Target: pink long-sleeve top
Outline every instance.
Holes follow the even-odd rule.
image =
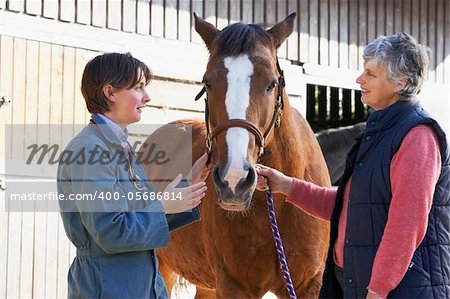
[[[441,166],[441,158],[438,139],[433,129],[425,125],[419,125],[408,132],[404,138],[399,149],[393,158],[390,166],[392,198],[387,221],[381,242],[375,257],[370,282],[367,288],[384,298],[399,284],[406,273],[413,255],[425,235],[435,187],[440,174]],[[313,216],[330,221],[334,207],[337,190],[320,186],[295,178],[287,200]],[[344,267],[344,244],[348,202],[351,183],[351,177],[344,188],[343,206],[338,225],[338,236],[334,248],[334,259],[337,266]]]

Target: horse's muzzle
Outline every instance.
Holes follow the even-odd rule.
[[[221,207],[226,210],[233,211],[243,211],[249,208],[251,204],[252,197],[256,187],[256,172],[254,167],[249,167],[247,177],[240,180],[236,187],[234,193],[231,189],[228,182],[224,180],[220,168],[217,164],[214,168],[212,174],[212,178],[215,185],[218,196],[218,202]]]

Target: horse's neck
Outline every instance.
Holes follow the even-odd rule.
[[[273,135],[267,149],[271,152],[271,155],[267,157],[265,162],[270,166],[272,166],[290,175],[297,175],[302,174],[302,153],[300,144],[301,132],[299,129],[300,123],[295,124],[294,122],[299,116],[297,111],[293,108],[287,102],[281,116],[281,125],[273,130]]]

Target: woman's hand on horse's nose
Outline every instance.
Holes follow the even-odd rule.
[[[190,184],[195,184],[199,182],[205,181],[212,169],[212,163],[211,163],[207,165],[208,158],[208,154],[204,153],[194,164],[187,176],[190,180]]]
[[[201,203],[201,199],[205,196],[207,188],[206,183],[202,181],[198,183],[184,187],[179,188],[175,187],[181,182],[182,176],[180,173],[166,188],[164,191],[164,195],[168,193],[168,200],[165,200],[163,195],[162,204],[166,214],[170,214],[183,212],[191,209],[197,206]]]

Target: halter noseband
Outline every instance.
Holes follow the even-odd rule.
[[[284,106],[283,90],[285,86],[284,73],[280,66],[277,57],[276,66],[280,75],[278,78],[278,90],[274,113],[269,126],[264,134],[252,123],[244,119],[230,119],[220,124],[214,128],[211,133],[209,119],[209,109],[208,96],[205,97],[205,124],[207,133],[206,138],[206,146],[209,158],[211,153],[213,140],[223,131],[232,127],[241,127],[252,133],[255,137],[256,144],[259,146],[258,160],[265,156],[266,153],[264,149],[266,140],[272,129],[279,126],[281,121],[280,119],[282,110],[283,110]],[[206,87],[203,87],[195,98],[195,102],[200,99],[206,91]]]

